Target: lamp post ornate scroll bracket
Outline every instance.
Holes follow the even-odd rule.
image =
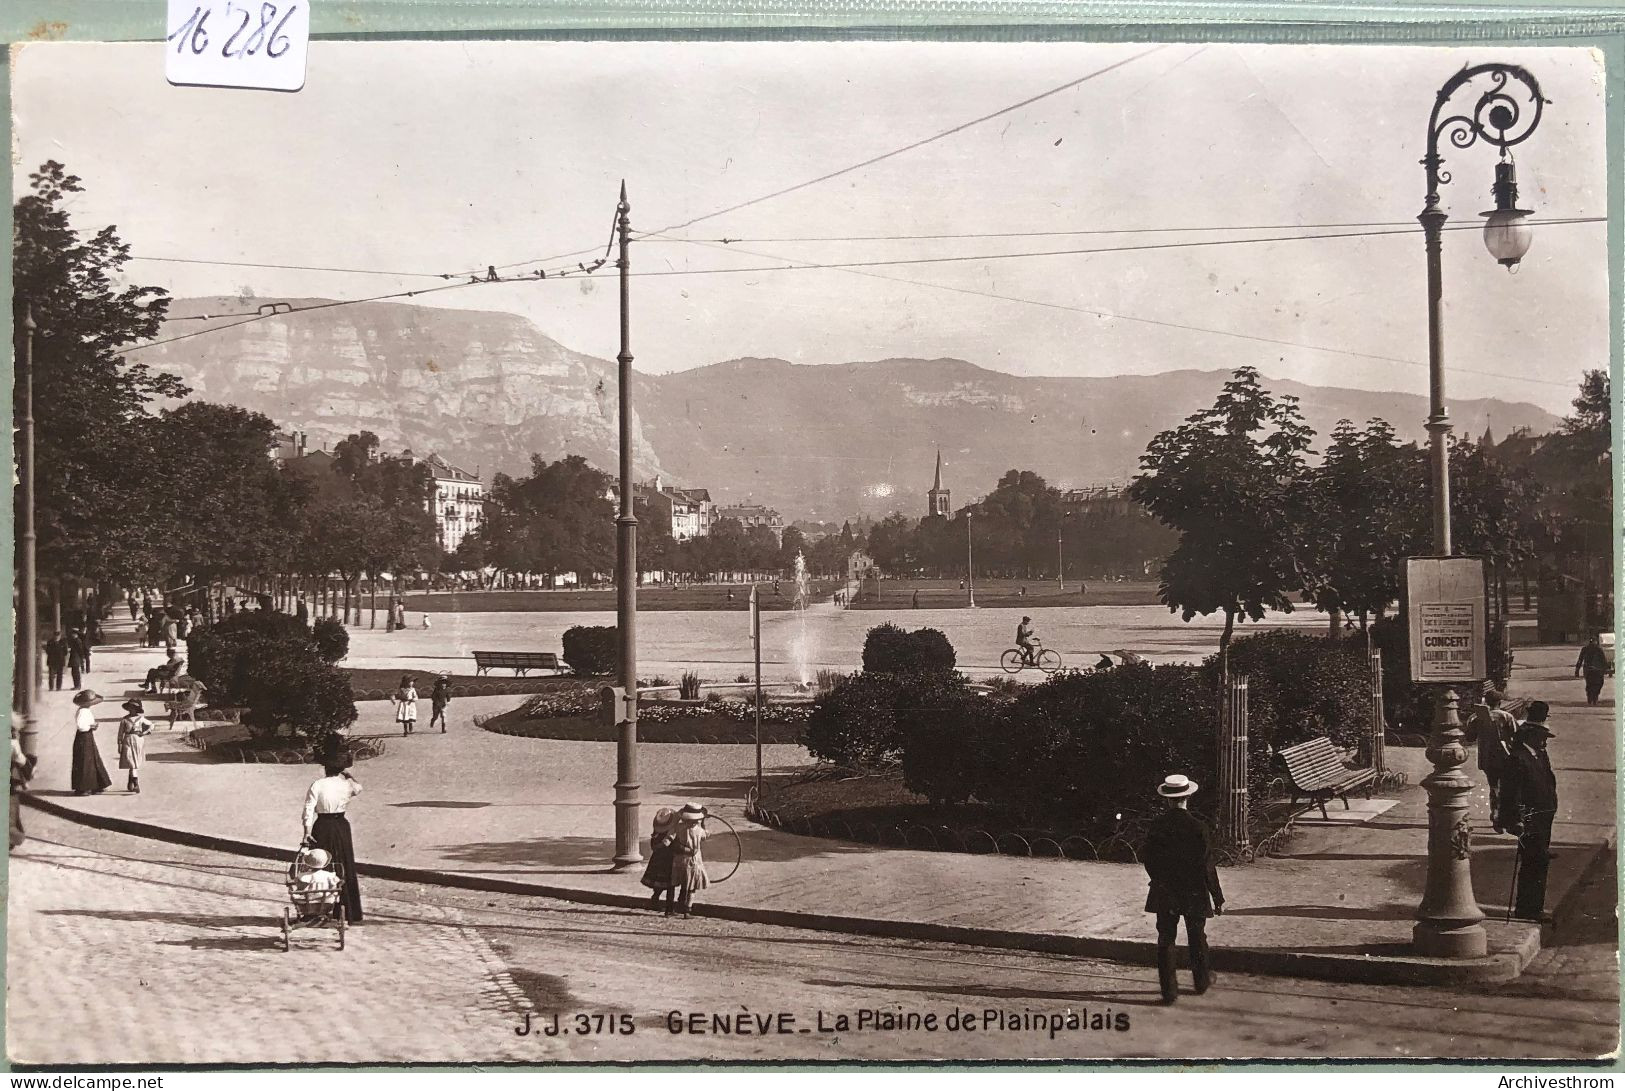
[[[1424,165],[1427,181],[1426,203],[1418,218],[1423,228],[1427,256],[1430,408],[1427,424],[1433,497],[1433,547],[1438,556],[1452,555],[1448,450],[1451,430],[1444,390],[1441,245],[1446,214],[1440,206],[1439,187],[1452,181],[1439,150],[1442,139],[1462,151],[1482,141],[1501,150],[1493,190],[1497,207],[1486,214],[1485,243],[1497,261],[1514,271],[1531,241],[1527,210],[1517,209],[1517,184],[1510,149],[1526,140],[1538,126],[1545,102],[1535,78],[1521,66],[1493,63],[1463,68],[1439,89],[1429,122]],[[1487,939],[1472,884],[1467,804],[1474,783],[1463,768],[1467,759],[1455,688],[1443,685],[1435,695],[1433,721],[1426,755],[1434,769],[1420,782],[1428,794],[1428,865],[1426,883],[1413,930],[1413,945],[1419,954],[1435,957],[1472,958],[1486,955]],[[1465,87],[1478,90],[1469,110],[1451,112],[1450,104]]]

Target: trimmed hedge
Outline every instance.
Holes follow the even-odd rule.
[[[863,670],[867,672],[909,674],[925,671],[952,671],[956,664],[955,651],[943,632],[928,627],[910,632],[888,621],[872,628],[867,632],[862,655]]]
[[[610,675],[616,672],[618,653],[618,630],[616,626],[578,626],[567,629],[562,636],[562,657],[575,674],[586,676]]]
[[[329,664],[335,664],[346,657],[350,641],[347,630],[336,618],[320,618],[313,624],[311,631],[312,637],[321,658]]]
[[[900,762],[906,787],[938,804],[981,803],[1006,809],[1033,824],[1081,830],[1101,837],[1153,815],[1159,807],[1153,788],[1168,773],[1184,772],[1208,788],[1192,804],[1198,812],[1211,813],[1217,804],[1218,663],[1216,655],[1199,665],[1126,664],[1103,670],[1063,671],[1012,696],[976,694],[952,671],[903,675],[863,672],[846,678],[817,703],[803,741],[816,757],[842,764],[872,766]],[[1231,672],[1249,675],[1249,783],[1258,799],[1276,772],[1273,749],[1324,734],[1342,746],[1358,746],[1370,736],[1369,671],[1363,646],[1299,633],[1272,631],[1236,640],[1231,647]]]
[[[213,703],[246,707],[243,722],[260,733],[270,733],[286,725],[317,746],[355,722],[357,714],[348,675],[328,661],[311,631],[292,616],[269,611],[245,611],[210,627],[197,629],[188,635],[188,673],[204,682]]]
[[[968,693],[963,677],[952,671],[893,674],[862,671],[850,675],[815,700],[802,742],[816,758],[844,765],[872,766],[895,763],[903,756],[906,729],[924,714],[930,714],[962,693]]]

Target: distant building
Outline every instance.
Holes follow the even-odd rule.
[[[486,489],[478,475],[452,464],[436,453],[420,460],[433,474],[435,490],[430,509],[435,519],[437,538],[443,551],[455,552],[467,535],[479,526],[483,518]],[[415,461],[411,451],[407,449],[402,456]]]
[[[863,580],[878,576],[879,572],[872,557],[862,550],[854,550],[847,559],[847,579],[852,580]]]
[[[950,491],[942,486],[942,461],[940,447],[937,452],[934,482],[932,488],[927,492],[928,509],[927,513],[929,517],[948,517],[951,511],[950,496]]]
[[[303,458],[308,452],[308,437],[304,431],[278,431],[273,435],[276,445],[271,452],[271,457],[278,462],[287,462]]]
[[[667,515],[670,522],[672,540],[681,542],[708,534],[716,516],[716,508],[707,489],[683,489],[666,486],[658,474],[652,481],[634,485],[634,502],[655,507]],[[611,489],[611,499],[618,499],[618,491]]]
[[[761,505],[747,503],[718,509],[715,517],[719,519],[732,519],[738,521],[745,530],[760,526],[770,529],[777,540],[782,544],[782,537],[785,525],[779,512]]]
[[[1115,515],[1145,514],[1143,508],[1126,495],[1126,487],[1116,484],[1101,484],[1066,490],[1060,495],[1061,510],[1068,515],[1092,514]]]

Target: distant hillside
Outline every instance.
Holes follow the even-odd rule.
[[[938,445],[944,453],[944,481],[957,505],[983,494],[1011,467],[1031,468],[1053,483],[1080,484],[1126,479],[1138,470],[1138,458],[1153,435],[1209,405],[1228,376],[1227,372],[1184,370],[1153,375],[1092,378],[1028,378],[992,371],[958,360],[894,360],[840,365],[798,366],[782,361],[750,358],[645,380],[643,432],[673,479],[708,484],[714,497],[738,498],[746,493],[799,515],[836,519],[848,513],[923,512]],[[1269,390],[1299,397],[1307,421],[1324,437],[1342,417],[1361,423],[1375,416],[1391,422],[1402,437],[1422,439],[1426,396],[1319,387],[1266,378]],[[1492,423],[1497,436],[1523,425],[1542,432],[1556,425],[1556,418],[1533,405],[1470,399],[1450,404],[1457,431],[1477,437]]]
[[[788,518],[840,519],[855,514],[922,513],[938,446],[956,506],[984,493],[1010,467],[1031,468],[1055,483],[1076,484],[1126,479],[1151,436],[1210,403],[1227,374],[1183,369],[1157,375],[1074,378],[1017,377],[957,360],[896,359],[808,367],[770,359],[745,359],[662,376],[638,376],[634,437],[637,472],[708,490],[720,503],[750,499],[777,507]],[[433,451],[483,473],[525,471],[532,451],[550,459],[577,452],[612,473],[615,468],[618,403],[614,363],[571,351],[516,315],[374,302],[252,322],[191,339],[149,349],[143,359],[188,381],[198,397],[244,404],[327,445],[360,428],[375,431],[388,448]],[[1386,418],[1404,437],[1422,439],[1426,396],[1307,386],[1270,378],[1269,389],[1298,396],[1311,426],[1324,436],[1338,419]],[[1548,431],[1557,419],[1534,405],[1469,399],[1450,404],[1457,431],[1478,436],[1489,424],[1501,436],[1519,426]],[[234,314],[255,308],[255,300],[212,298],[175,301],[173,315]],[[173,323],[165,332],[192,332],[209,323]]]

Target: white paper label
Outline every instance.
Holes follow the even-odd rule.
[[[172,84],[253,88],[289,91],[300,90],[305,80],[309,33],[309,0],[168,0],[165,75]]]

